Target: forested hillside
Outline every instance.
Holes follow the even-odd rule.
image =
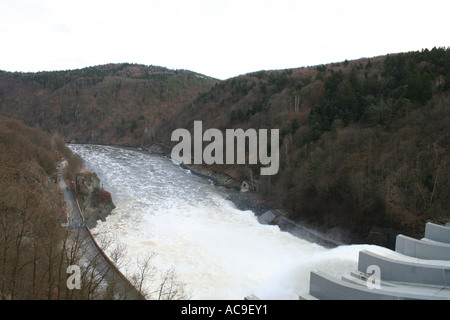
[[[86,248],[85,233],[74,227],[69,226],[67,213],[64,209],[68,208],[60,191],[56,166],[62,160],[68,161],[62,173],[68,186],[74,180],[82,164],[82,159],[68,148],[61,137],[49,134],[37,128],[32,128],[17,120],[0,117],[0,300],[108,300],[123,297],[123,288],[105,274],[111,266],[105,266],[102,254]],[[118,268],[125,261],[123,248],[104,235],[98,234],[96,240],[103,249],[113,251],[109,258]],[[170,299],[179,298],[180,292],[170,291],[171,296],[164,294],[165,286],[177,285],[169,275],[164,278],[160,285],[159,299]],[[126,273],[132,284],[141,289],[142,294],[149,298],[151,293],[141,287],[144,275],[149,276],[149,271],[145,271],[142,275],[135,273]],[[70,288],[67,283],[73,273],[68,267],[80,266],[80,287],[76,289]],[[95,199],[90,202],[102,203],[105,199]],[[148,270],[148,259],[147,264],[142,266],[143,270]]]
[[[349,242],[365,241],[374,225],[420,235],[427,220],[442,222],[450,219],[450,50],[443,48],[432,49],[295,69],[261,71],[221,81],[191,72],[126,64],[99,66],[80,70],[29,74],[0,72],[0,115],[21,119],[30,125],[40,127],[52,133],[57,132],[68,141],[130,145],[147,147],[156,142],[170,147],[176,144],[169,139],[175,128],[192,128],[195,120],[203,120],[203,128],[227,129],[231,128],[280,129],[280,171],[274,176],[259,176],[259,165],[214,165],[211,169],[251,183],[256,193],[267,203],[285,210],[292,219],[311,224],[324,231],[346,230]]]
[[[68,141],[130,145],[148,144],[157,139],[155,127],[171,118],[176,116],[180,107],[193,99],[200,93],[210,88],[218,80],[185,70],[170,70],[162,67],[125,64],[112,64],[75,70],[32,73],[22,73],[0,72],[0,115],[20,119],[30,126],[37,126],[49,132],[58,132]]]
[[[258,177],[259,166],[215,166],[216,171],[224,172],[241,180],[253,181],[255,189],[266,201],[287,211],[292,219],[310,222],[325,231],[337,228],[350,231],[352,241],[365,241],[373,226],[389,228],[420,235],[424,224],[427,220],[442,222],[450,219],[450,50],[441,48],[433,49],[305,68],[274,71],[263,71],[233,78],[215,85],[213,89],[202,94],[184,109],[173,126],[162,131],[170,132],[175,127],[192,128],[193,120],[203,120],[203,128],[280,128],[280,172],[274,176]]]
[[[63,247],[68,245],[67,229],[59,227],[66,221],[65,215],[61,214],[61,209],[64,205],[55,185],[57,156],[64,155],[71,165],[69,176],[73,176],[81,162],[65,145],[63,140],[56,136],[52,136],[38,129],[28,127],[19,121],[0,117],[0,267],[0,299],[68,299],[74,294],[66,291],[66,269],[71,259],[70,254]],[[87,297],[85,292],[79,293],[81,297]]]

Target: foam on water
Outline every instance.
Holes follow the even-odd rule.
[[[129,261],[124,272],[130,274],[137,268],[136,259],[152,252],[156,253],[151,264],[162,272],[173,268],[179,281],[186,284],[186,288],[192,299],[242,299],[252,293],[265,299],[297,299],[298,295],[308,291],[310,270],[319,269],[337,277],[357,268],[358,251],[368,248],[373,251],[382,253],[388,250],[374,246],[343,246],[333,249],[328,249],[282,232],[277,226],[261,225],[252,212],[239,210],[225,198],[227,191],[212,185],[209,181],[191,174],[163,157],[143,152],[106,146],[84,145],[72,145],[71,148],[82,156],[90,170],[96,172],[107,190],[111,192],[116,208],[104,222],[100,222],[92,232],[100,234],[109,233],[127,247],[126,256]],[[150,288],[153,283],[146,283]]]

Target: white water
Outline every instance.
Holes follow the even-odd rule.
[[[365,249],[387,254],[389,250],[377,246],[361,245],[343,246],[333,249],[328,249],[293,236],[280,230],[277,226],[261,225],[252,211],[243,211],[236,209],[232,202],[225,200],[227,191],[212,185],[208,180],[200,178],[174,164],[168,159],[148,153],[106,146],[84,145],[71,145],[72,150],[82,156],[90,170],[97,173],[106,190],[110,191],[116,208],[105,222],[99,222],[93,233],[108,233],[127,247],[126,256],[129,263],[121,269],[127,275],[137,270],[136,259],[152,252],[156,253],[151,264],[162,272],[171,268],[175,270],[178,281],[184,283],[191,299],[241,299],[250,294],[266,299],[298,299],[298,295],[309,291],[309,272],[316,269],[338,277],[357,268],[358,251]],[[153,283],[146,283],[150,288]]]

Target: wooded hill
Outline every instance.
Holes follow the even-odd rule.
[[[203,120],[203,128],[280,129],[280,171],[276,176],[259,176],[259,165],[212,165],[212,169],[252,183],[255,190],[267,203],[285,210],[292,219],[310,224],[327,232],[348,231],[346,241],[366,241],[371,229],[375,226],[421,235],[425,221],[445,222],[450,216],[450,50],[442,48],[425,50],[296,69],[261,71],[221,81],[187,71],[175,71],[162,68],[126,64],[101,66],[72,71],[30,74],[1,72],[0,77],[0,114],[23,120],[51,132],[57,131],[68,141],[148,146],[155,142],[171,146],[176,144],[170,140],[172,131],[177,128],[192,129],[194,120]]]
[[[192,128],[193,120],[203,120],[203,128],[280,128],[280,172],[274,176],[258,177],[259,166],[215,166],[216,170],[221,171],[242,180],[253,181],[256,189],[268,203],[285,209],[293,220],[310,223],[332,234],[337,231],[348,241],[365,242],[374,225],[420,236],[425,221],[446,222],[450,217],[450,49],[436,48],[432,50],[403,53],[305,68],[258,72],[230,79],[215,85],[213,89],[200,95],[182,111],[174,127]],[[169,127],[164,131],[171,132]]]
[[[63,155],[73,169],[68,175],[73,177],[81,160],[68,149],[62,139],[35,128],[30,128],[19,121],[0,117],[0,258],[0,299],[67,299],[74,298],[73,293],[66,290],[67,266],[74,263],[77,249],[69,252],[68,230],[59,226],[67,220],[60,210],[64,205],[56,187],[56,165],[59,156]],[[80,298],[87,298],[86,291],[74,293]]]
[[[56,165],[63,160],[69,162],[62,172],[68,186],[82,166],[82,159],[68,148],[62,138],[55,134],[51,135],[37,128],[32,128],[17,120],[0,117],[0,300],[109,300],[124,296],[123,288],[106,276],[112,265],[105,266],[102,254],[86,248],[85,233],[74,227],[68,226],[67,214],[62,208],[68,208],[59,189]],[[186,299],[182,284],[177,283],[173,272],[164,274],[157,290],[153,293],[141,286],[145,277],[156,279],[156,273],[151,270],[150,257],[139,262],[140,273],[127,272],[126,276],[146,299]],[[127,263],[124,248],[120,243],[102,234],[96,234],[96,240],[105,252],[111,252],[109,258],[118,268]],[[66,284],[73,272],[67,268],[75,265],[80,267],[80,287],[76,289],[71,288]],[[100,196],[107,195],[104,190]],[[104,202],[97,198],[95,202]]]
[[[179,109],[185,104],[196,98],[198,94],[211,88],[218,80],[199,74],[184,70],[171,70],[162,67],[125,64],[112,64],[75,70],[32,73],[22,73],[0,72],[0,115],[23,120],[27,125],[40,127],[49,132],[58,132],[69,141],[128,145],[148,144],[157,138],[155,128],[161,123],[176,116]]]

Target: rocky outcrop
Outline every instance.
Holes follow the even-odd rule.
[[[240,190],[241,182],[225,174],[219,173],[215,171],[208,168],[207,166],[194,164],[189,165],[181,164],[180,166],[191,171],[194,174],[201,177],[211,180],[215,185],[229,188],[237,190]]]
[[[112,200],[111,194],[105,190],[104,190],[96,173],[95,173],[84,170],[76,175],[76,189],[78,201],[88,227],[93,229],[96,225],[98,220],[104,221],[115,207]]]
[[[163,155],[167,157],[171,157],[171,148],[164,146],[161,144],[155,143],[150,146],[149,151],[155,153]]]

